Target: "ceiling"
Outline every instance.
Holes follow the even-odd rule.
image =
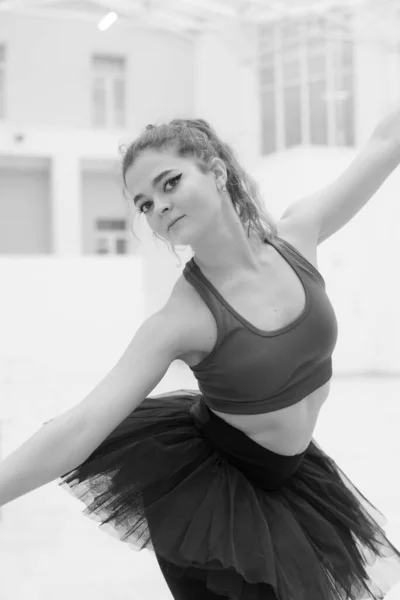
[[[356,11],[363,22],[373,22],[380,13],[398,17],[400,9],[400,0],[0,0],[0,15],[7,12],[38,16],[45,18],[79,19],[97,23],[108,13],[115,12],[124,24],[142,25],[176,32],[186,35],[197,35],[205,32],[223,28],[229,22],[240,23],[259,23],[278,19],[287,16],[299,16],[308,13],[324,12],[328,9],[336,9],[332,14],[336,21],[350,8]]]

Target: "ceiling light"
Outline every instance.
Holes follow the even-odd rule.
[[[106,30],[118,19],[118,15],[114,12],[110,12],[100,21],[98,25],[98,29],[101,31],[105,31]]]

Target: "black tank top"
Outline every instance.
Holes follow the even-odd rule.
[[[295,404],[331,379],[332,373],[332,354],[337,341],[338,329],[335,313],[325,290],[325,280],[316,268],[288,242],[276,236],[264,241],[273,245],[293,268],[302,282],[305,291],[306,301],[304,310],[292,323],[279,329],[266,332],[253,326],[233,309],[203,274],[193,258],[187,262],[183,271],[184,277],[198,292],[214,316],[217,328],[217,341],[211,352],[197,365],[191,368],[207,406],[218,411],[235,414],[254,414],[271,412]]]

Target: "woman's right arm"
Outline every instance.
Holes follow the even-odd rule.
[[[170,303],[157,313],[148,318],[140,327],[118,362],[100,383],[78,404],[59,416],[48,422],[30,438],[0,463],[0,506],[52,481],[84,462],[100,444],[153,390],[165,374],[173,360],[188,349],[195,320],[192,315],[188,320],[184,317],[188,312],[183,305],[175,306]]]

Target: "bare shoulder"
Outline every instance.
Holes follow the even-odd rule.
[[[175,284],[167,301],[158,311],[146,318],[135,334],[119,362],[120,365],[126,365],[137,364],[139,360],[144,361],[148,360],[153,366],[153,370],[159,364],[160,374],[175,360],[188,356],[195,361],[199,352],[206,352],[213,340],[212,317],[211,313],[207,315],[208,309],[201,299],[181,275]]]
[[[196,290],[189,283],[182,274],[175,283],[167,303],[164,310],[174,315],[179,322],[179,326],[182,332],[182,338],[183,344],[182,351],[178,357],[190,366],[193,366],[202,360],[213,348],[217,339],[217,328],[215,320],[209,308]]]
[[[309,227],[306,220],[288,216],[279,220],[276,224],[278,236],[290,244],[312,264],[318,270],[317,257],[318,238],[311,225]]]

